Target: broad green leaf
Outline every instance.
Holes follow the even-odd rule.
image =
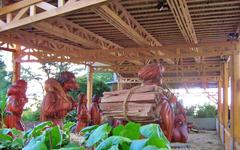
[[[144,139],[140,140],[133,140],[130,146],[130,150],[140,150],[146,145],[147,141],[147,139]]]
[[[18,138],[14,139],[11,145],[11,147],[17,149],[21,149],[23,147],[24,143],[24,139],[22,138]]]
[[[141,150],[162,150],[162,149],[155,146],[150,145],[145,147]]]
[[[147,138],[151,137],[153,135],[157,135],[158,137],[162,137],[163,135],[163,133],[158,124],[147,124],[149,125],[145,125],[140,128],[140,131],[143,136]]]
[[[42,134],[43,130],[47,128],[48,127],[53,126],[53,123],[50,121],[46,121],[48,122],[44,122],[39,124],[35,127],[34,128],[28,135],[28,137],[33,137],[31,136],[36,137]]]
[[[100,126],[98,125],[92,125],[94,126],[89,126],[82,129],[80,132],[84,134],[91,132]]]
[[[31,140],[23,149],[24,150],[48,150],[48,149],[44,142],[44,135],[40,135],[42,136],[38,136],[37,138]]]
[[[115,127],[112,132],[113,136],[120,136],[122,131],[124,130],[124,126],[122,125],[118,125],[120,126]]]
[[[23,131],[24,135],[23,134],[24,138],[28,139],[26,138],[30,137],[30,133],[31,134],[33,129],[30,129],[28,130],[24,132]]]
[[[100,126],[92,132],[88,139],[87,138],[86,145],[88,147],[90,147],[97,143],[101,140],[102,140],[107,137],[107,136],[110,132],[112,128],[112,127],[107,124],[104,124]]]
[[[0,103],[0,107],[1,111],[5,111],[6,107],[7,99],[8,98],[4,97],[2,99],[1,97]]]
[[[139,139],[141,135],[139,130],[141,125],[137,123],[130,122],[125,126],[119,125],[119,126],[113,129],[113,135],[126,137],[132,140],[137,139]]]
[[[120,143],[120,145],[126,142],[126,143],[130,143],[132,141],[128,138],[127,138],[119,136],[112,136],[106,139],[102,142],[100,143],[96,149],[97,150],[107,150],[113,146],[115,145],[119,145]]]
[[[158,137],[157,135],[152,135],[148,140],[146,144],[146,145],[150,145],[155,146],[159,148],[170,148],[170,144],[163,139],[162,137]]]
[[[3,140],[8,141],[12,141],[13,138],[11,136],[3,134],[0,134],[0,141],[5,141]]]
[[[132,140],[137,139],[139,139],[141,135],[140,131],[139,130],[141,126],[141,125],[137,123],[129,122],[124,128],[122,135],[123,136],[128,138]]]
[[[9,133],[11,130],[12,129],[4,128],[2,129],[0,129],[0,134],[5,134],[5,135]]]
[[[23,132],[14,128],[12,130],[11,128],[11,132],[15,137],[18,136],[16,137],[22,136],[23,133],[21,133]]]
[[[112,147],[107,150],[119,150],[118,145],[113,145]]]
[[[65,125],[64,123],[63,130],[69,132],[70,130],[76,123],[72,122],[67,122]]]
[[[85,150],[85,148],[81,147],[75,147],[73,148],[67,148],[53,149],[54,150]]]
[[[75,147],[79,148],[79,145],[74,143],[69,143],[62,148],[75,148]]]
[[[50,147],[51,144],[51,148],[56,148],[62,144],[62,134],[60,132],[59,126],[55,126],[55,127],[50,128],[45,131],[45,143]]]
[[[62,138],[62,145],[65,145],[69,143],[70,141],[70,134],[63,131],[61,132]]]

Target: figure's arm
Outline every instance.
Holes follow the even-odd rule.
[[[49,93],[46,94],[43,101],[42,108],[42,113],[43,113],[47,116],[53,116],[57,111],[58,113],[59,109],[56,103],[57,99],[56,101],[56,97],[54,93],[49,92]]]
[[[7,106],[7,110],[13,113],[14,114],[18,114],[22,112],[23,110],[23,108],[21,107],[23,107],[20,102],[19,102],[15,99],[13,97],[9,97]]]
[[[161,118],[161,122],[160,125],[163,130],[165,134],[169,141],[170,140],[171,140],[173,129],[174,119],[174,115],[172,107],[170,105],[167,100],[165,100],[160,104],[161,106],[160,114]]]

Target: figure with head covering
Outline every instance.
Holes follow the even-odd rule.
[[[41,112],[40,117],[41,121],[52,121],[55,125],[59,125],[62,126],[63,124],[63,120],[67,113],[73,109],[73,107],[76,107],[76,104],[68,94],[69,91],[73,90],[78,89],[78,85],[75,78],[74,74],[70,72],[65,71],[60,73],[57,79],[55,79],[51,78],[45,81],[45,86],[46,94],[42,103],[41,108]]]
[[[15,84],[14,84],[9,88],[7,93],[8,97],[7,102],[7,110],[6,108],[7,114],[5,118],[5,123],[8,129],[9,128],[16,128],[16,129],[24,131],[24,126],[21,120],[21,116],[23,112],[23,108],[28,101],[27,96],[26,98],[27,82],[24,80],[17,80]]]
[[[142,80],[144,85],[158,85],[158,86],[162,84],[162,78],[164,70],[164,67],[160,64],[150,64],[146,66],[141,69],[138,73],[138,78],[139,76],[140,80]]]
[[[77,134],[79,132],[85,127],[89,125],[90,125],[90,123],[91,117],[87,108],[87,99],[86,95],[82,94],[79,94],[78,99],[80,103],[79,104],[77,110],[77,117],[78,121],[76,126],[76,130]]]
[[[168,139],[169,140],[171,140],[172,136],[173,128],[174,117],[174,113],[170,103],[169,101],[170,97],[167,96],[170,95],[166,92],[162,93],[160,93],[161,97],[161,101],[158,105],[157,107],[159,108],[159,114],[160,118],[161,118],[159,123],[165,135]],[[160,64],[149,64],[141,69],[138,73],[138,77],[143,81],[143,85],[151,85],[162,86],[162,78],[164,70],[164,67]]]
[[[100,97],[96,95],[94,95],[92,99],[92,103],[90,111],[91,117],[91,125],[99,125],[101,122],[101,112],[99,106],[100,101]]]

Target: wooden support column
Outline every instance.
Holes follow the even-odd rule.
[[[228,64],[226,61],[223,65],[223,124],[226,129],[228,128],[228,86],[229,88],[228,84],[229,86],[228,73]]]
[[[219,80],[218,85],[218,117],[219,123],[223,124],[221,123],[223,123],[222,118],[222,80]]]
[[[238,53],[232,57],[232,98],[231,105],[232,103],[231,118],[232,116],[231,123],[232,129],[234,142],[235,144],[235,149],[237,149],[240,147],[237,148],[237,145],[240,146],[240,54]],[[238,45],[237,48],[240,49],[240,45]]]
[[[92,102],[93,88],[93,74],[94,70],[92,66],[89,66],[88,69],[87,84],[87,101],[88,99],[87,105],[89,109],[90,107]]]
[[[18,80],[20,79],[20,75],[21,65],[20,63],[15,61],[19,56],[20,54],[20,46],[17,45],[16,47],[16,51],[14,52],[12,52],[12,56],[13,68],[13,72],[12,83],[14,83]]]

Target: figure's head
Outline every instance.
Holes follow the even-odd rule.
[[[65,91],[69,91],[74,90],[79,88],[77,83],[76,80],[76,79],[73,73],[66,71],[62,72],[61,72],[58,77],[57,79],[60,83]]]
[[[146,66],[141,69],[138,73],[138,77],[146,84],[161,84],[162,73],[164,72],[164,67],[160,64],[150,64]]]
[[[27,82],[24,80],[17,80],[15,84],[15,85],[19,87],[19,88],[22,93],[26,93],[27,89]]]
[[[169,100],[169,102],[173,104],[177,103],[177,97],[174,95],[173,94]]]
[[[12,85],[12,86],[8,88],[7,95],[10,96],[17,95],[19,92],[19,87],[15,85]]]
[[[99,103],[100,101],[100,97],[96,95],[94,95],[92,99],[92,103],[93,102]]]
[[[78,95],[78,100],[79,100],[81,104],[86,104],[87,102],[87,96],[84,94],[82,93]]]

